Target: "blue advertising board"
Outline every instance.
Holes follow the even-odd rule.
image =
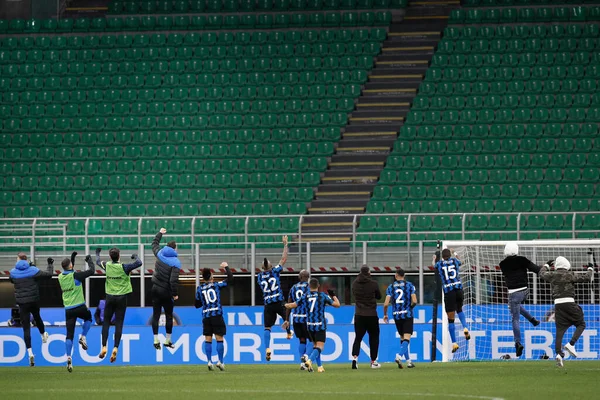
[[[175,348],[156,351],[153,347],[153,337],[149,323],[151,309],[132,308],[127,311],[127,321],[116,365],[198,364],[207,362],[203,347],[204,339],[198,311],[191,307],[180,307],[175,310],[178,314],[178,323],[173,332]],[[472,306],[467,314],[477,316],[470,323],[472,339],[456,354],[457,358],[487,360],[497,359],[506,354],[514,355],[514,346],[507,306],[493,306]],[[228,326],[225,338],[225,364],[248,364],[264,362],[264,352],[262,320],[262,307],[225,307],[225,319]],[[353,315],[354,307],[347,306],[339,309],[329,308],[327,340],[322,358],[325,363],[342,363],[351,361],[351,348],[354,340]],[[32,327],[33,347],[37,366],[59,365],[66,362],[65,345],[64,311],[60,309],[43,309],[42,314],[44,320],[54,324],[47,329],[50,335],[48,343],[42,344],[36,329]],[[554,357],[554,324],[552,318],[551,305],[528,306],[528,310],[543,322],[535,328],[523,320],[522,327],[525,348],[524,359],[539,359],[543,354]],[[426,362],[431,360],[431,305],[415,308],[416,316],[414,334],[410,344],[411,359],[416,362]],[[21,329],[13,327],[0,327],[0,366],[26,366],[28,362]],[[273,363],[298,363],[297,339],[287,340],[285,332],[274,326],[272,337]],[[599,320],[589,318],[587,322],[587,327],[576,347],[582,359],[597,359],[600,349]],[[74,365],[109,365],[108,360],[100,360],[97,356],[100,350],[100,327],[93,327],[88,335],[89,350],[85,351],[78,347],[74,349]],[[393,323],[385,324],[381,321],[379,362],[392,362],[399,349],[399,338]],[[360,361],[369,362],[368,338],[361,345]],[[438,324],[437,359],[441,361],[441,324]],[[598,318],[597,306],[583,306],[586,314]],[[0,310],[0,321],[6,321],[10,316],[9,310]],[[76,336],[81,332],[78,326]]]

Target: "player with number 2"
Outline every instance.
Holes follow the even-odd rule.
[[[389,319],[387,313],[390,303],[392,303],[392,313],[401,341],[400,352],[396,356],[395,361],[402,370],[402,355],[407,362],[407,368],[414,368],[414,365],[410,359],[409,346],[414,324],[413,309],[417,303],[417,299],[415,287],[411,282],[405,281],[405,270],[398,268],[395,275],[395,280],[388,288],[386,292],[386,297],[384,305],[384,322],[388,323]]]
[[[455,316],[457,315],[464,329],[464,333],[466,340],[470,340],[470,335],[466,323],[466,319],[462,310],[464,299],[463,286],[459,276],[459,268],[461,263],[456,254],[452,258],[452,251],[449,249],[445,249],[441,252],[442,259],[435,264],[436,258],[434,254],[433,263],[437,271],[441,278],[442,286],[444,293],[444,299],[445,309],[448,320],[448,328],[452,343],[452,352],[455,353],[459,348],[456,338],[455,327]]]
[[[215,369],[212,363],[212,339],[214,334],[217,341],[218,362],[215,366],[222,371],[225,369],[224,362],[224,345],[223,338],[226,333],[226,326],[223,317],[223,311],[221,301],[220,292],[222,288],[233,285],[233,276],[227,263],[223,262],[220,267],[225,269],[227,276],[226,280],[219,282],[215,282],[211,269],[207,268],[203,269],[202,276],[205,282],[198,287],[195,298],[195,308],[202,308],[203,328],[203,334],[205,337],[204,349],[208,362],[208,369],[211,371]]]
[[[281,287],[280,276],[288,256],[288,236],[283,236],[282,240],[284,247],[281,259],[278,265],[274,267],[268,259],[264,258],[262,267],[263,271],[258,272],[256,277],[263,294],[264,306],[264,331],[263,338],[266,349],[266,361],[270,361],[272,353],[270,346],[271,338],[271,330],[277,319],[278,315],[282,317],[284,321],[282,328],[287,331],[287,338],[291,340],[292,336],[284,305],[284,295]]]

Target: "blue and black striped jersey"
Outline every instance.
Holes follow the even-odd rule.
[[[307,329],[310,331],[321,331],[326,330],[325,307],[327,305],[332,305],[333,301],[330,296],[322,292],[315,292],[311,291],[304,295],[300,300],[295,303],[299,306],[305,306],[307,311]]]
[[[413,318],[413,314],[411,306],[411,298],[414,293],[415,295],[415,287],[411,282],[400,280],[389,285],[386,295],[391,297],[392,305],[392,313],[394,319],[406,319]]]
[[[456,289],[463,289],[462,283],[459,276],[459,268],[461,263],[457,258],[452,257],[447,260],[441,260],[436,263],[435,267],[441,278],[442,283],[442,287],[445,293],[449,292]]]
[[[299,305],[298,302],[305,294],[309,292],[309,287],[308,282],[299,282],[290,289],[289,296],[293,302],[297,302],[298,306],[297,308],[293,310],[293,321],[295,322],[302,323],[306,322],[307,315],[307,311],[306,304]]]
[[[228,285],[226,280],[221,282],[211,282],[200,285],[197,289],[196,295],[196,299],[202,302],[202,315],[203,319],[215,316],[223,315],[223,313],[220,296],[220,290]]]
[[[276,303],[284,301],[284,297],[280,282],[280,274],[284,268],[280,265],[278,265],[270,270],[261,272],[257,276],[257,281],[263,293],[264,304]]]

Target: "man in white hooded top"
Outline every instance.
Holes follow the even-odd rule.
[[[587,272],[583,274],[576,274],[572,271],[570,262],[564,257],[557,257],[555,261],[550,261],[541,269],[539,274],[541,278],[551,284],[551,291],[555,306],[555,314],[556,336],[555,341],[556,363],[558,367],[563,367],[563,359],[565,355],[563,351],[562,342],[564,334],[570,326],[575,326],[575,330],[570,341],[563,348],[574,357],[578,357],[574,346],[582,334],[586,327],[583,310],[575,301],[575,283],[581,283],[590,282],[593,276],[594,268],[593,256],[591,256],[588,266]],[[552,271],[550,269],[553,264],[556,270]]]

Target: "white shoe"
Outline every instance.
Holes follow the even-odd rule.
[[[403,369],[402,360],[399,354],[397,354],[395,360],[395,361],[397,364],[399,369]]]
[[[223,363],[219,362],[216,365],[216,366],[219,370],[224,371],[225,369],[225,367]]]
[[[563,361],[563,359],[561,355],[557,355],[556,358],[556,363],[557,367],[562,367],[564,366]]]
[[[71,356],[70,358],[69,356],[67,359],[67,370],[70,374],[73,371],[72,360]]]
[[[302,371],[306,370],[305,364],[306,363],[302,362],[300,364],[300,370]]]
[[[42,343],[47,343],[49,335],[48,336],[48,332],[44,332],[41,336],[42,336]]]
[[[578,355],[574,347],[569,343],[568,343],[563,347],[572,357],[577,358],[578,356]]]
[[[408,362],[407,360],[407,368],[409,368],[410,369],[415,367],[415,366],[413,362],[409,360]]]
[[[213,366],[212,362],[208,362],[207,366],[209,371],[213,371],[214,369],[214,364]]]
[[[371,364],[371,368],[373,369],[377,369],[381,367],[381,366],[377,361],[373,361]]]
[[[88,347],[87,343],[86,338],[85,336],[80,336],[79,340],[79,344],[80,344],[83,350],[87,351]]]

